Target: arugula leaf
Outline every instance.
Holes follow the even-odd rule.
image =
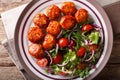
[[[87,24],[93,24],[94,22],[95,21],[91,18],[89,18],[84,24],[84,25]]]
[[[81,78],[83,78],[89,74],[88,67],[87,67],[83,70],[82,70],[80,74],[79,74]]]
[[[81,33],[79,32],[73,32],[72,37],[72,38],[76,43],[75,50],[77,51],[81,45]]]
[[[66,30],[62,33],[62,37],[66,37],[67,38],[69,34],[71,31],[72,30]]]
[[[51,67],[54,71],[55,74],[59,74],[57,73],[62,69],[56,65],[52,65]]]
[[[100,54],[99,52],[96,52],[93,57],[92,61],[95,65],[97,62],[98,58]]]
[[[77,69],[74,74],[75,75],[79,75],[82,71],[83,70]]]
[[[75,50],[77,51],[78,50],[80,46],[84,46],[84,40],[88,39],[88,36],[85,36],[84,33],[83,35],[81,31],[77,31],[79,32],[73,32],[72,37],[72,38],[76,43]]]
[[[77,69],[74,74],[74,75],[78,75],[82,78],[83,78],[89,74],[89,70],[87,66],[84,70]]]
[[[50,50],[51,56],[54,57],[57,55],[55,48],[54,48]]]

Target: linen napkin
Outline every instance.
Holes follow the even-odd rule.
[[[28,74],[23,68],[20,62],[16,53],[14,42],[13,37],[14,39],[14,34],[15,26],[20,15],[23,10],[27,5],[27,4],[20,6],[16,8],[12,9],[1,14],[2,19],[4,26],[5,31],[7,35],[7,38],[9,39],[2,41],[3,46],[7,49],[8,53],[8,54],[11,58],[14,63],[23,76],[25,80],[36,80],[34,79],[30,76]]]
[[[29,80],[33,79],[31,80],[35,80],[30,76],[29,76],[23,68],[20,62],[19,61],[18,57],[17,57],[14,44],[13,40],[14,36],[14,32],[16,23],[19,17],[19,16],[23,10],[27,5],[26,3],[25,5],[23,5],[19,7],[13,9],[5,12],[1,14],[2,19],[4,26],[4,28],[6,32],[8,39],[9,40],[4,40],[2,44],[4,45],[4,46],[8,51],[8,53],[11,58],[17,67],[22,73],[24,75],[25,79]],[[104,6],[103,7],[108,15],[112,24],[112,28],[113,28],[114,35],[120,34],[120,21],[119,23],[120,19],[120,1],[118,1],[118,2]]]

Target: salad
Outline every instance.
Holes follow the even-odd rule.
[[[78,76],[82,78],[86,77],[91,69],[95,68],[95,66],[98,61],[104,46],[103,45],[101,32],[101,28],[97,25],[95,23],[91,16],[90,18],[89,12],[85,9],[83,8],[77,9],[74,3],[72,2],[64,2],[61,4],[61,8],[54,4],[46,8],[46,14],[39,12],[41,13],[37,13],[33,19],[33,21],[34,25],[28,29],[28,39],[30,42],[28,49],[29,54],[33,57],[38,65],[42,68],[49,74],[64,76],[64,77],[67,76],[73,78],[74,76]]]

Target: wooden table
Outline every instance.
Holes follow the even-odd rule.
[[[114,35],[114,39],[113,48],[110,59],[109,60],[107,64],[103,70],[101,72],[94,80],[120,80],[120,34],[116,34],[118,35]],[[11,59],[8,55],[6,49],[0,44],[0,80],[24,80],[23,76],[21,75],[19,71],[14,64]],[[0,13],[13,8],[26,3],[30,0],[0,0]],[[6,35],[4,31],[3,26],[1,19],[1,16],[0,19],[0,43],[5,39],[6,39]],[[98,1],[101,5],[105,5],[108,4],[109,0],[98,0]],[[111,2],[120,1],[118,0],[111,0]]]

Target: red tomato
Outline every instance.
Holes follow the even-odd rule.
[[[78,51],[77,52],[77,56],[82,57],[84,56],[86,49],[84,47],[80,47]]]
[[[64,47],[68,46],[69,42],[70,41],[66,38],[61,38],[58,43],[60,47]]]
[[[66,76],[67,74],[68,73],[62,72],[64,71],[59,71],[59,75]]]
[[[61,62],[62,60],[62,55],[61,54],[57,54],[56,57],[53,58],[53,63],[57,64]]]
[[[43,59],[37,59],[36,62],[40,67],[46,67],[48,63],[48,60],[45,58],[41,58]]]
[[[93,27],[91,25],[87,24],[86,26],[85,24],[82,28],[82,32],[87,31],[89,31],[93,29]]]
[[[99,45],[93,44],[91,45],[89,45],[89,51],[94,51],[92,50],[97,51],[99,47],[97,46]]]
[[[79,64],[81,65],[77,65],[77,68],[81,70],[83,70],[85,68],[86,64],[84,63]]]

